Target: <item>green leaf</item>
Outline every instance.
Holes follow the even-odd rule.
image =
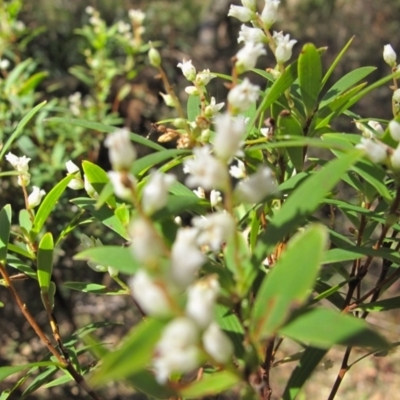
[[[337,66],[352,43],[355,37],[354,35],[346,44],[343,48],[330,66],[328,70],[322,80],[322,87],[324,86]]]
[[[387,299],[378,301],[365,304],[358,305],[356,309],[354,310],[373,312],[379,312],[391,310],[398,309],[400,308],[400,296],[396,296],[398,297],[394,297]]]
[[[297,396],[300,390],[303,386],[306,381],[311,375],[312,373],[319,364],[327,352],[326,350],[311,347],[307,347],[295,369],[293,371],[287,383],[286,387],[282,396],[282,400],[294,400]]]
[[[132,386],[137,390],[145,394],[151,398],[158,399],[169,399],[176,398],[177,394],[169,387],[163,386],[158,383],[155,378],[150,372],[143,370],[132,375],[126,378],[126,382]]]
[[[103,285],[94,283],[82,282],[66,282],[62,284],[65,287],[73,290],[80,291],[86,293],[100,294],[109,295],[117,295],[126,294],[126,290],[111,291],[110,289]]]
[[[87,178],[90,183],[98,194],[102,193],[103,189],[109,182],[109,178],[106,172],[102,168],[95,164],[85,160],[82,163],[82,167]],[[115,208],[116,204],[114,196],[109,196],[106,201],[111,207]]]
[[[279,131],[279,135],[282,136],[288,135],[292,136],[296,136],[303,137],[303,129],[299,121],[296,119],[292,113],[280,113],[277,124]],[[293,164],[297,172],[303,171],[304,153],[304,148],[300,147],[292,147],[288,146],[286,149]]]
[[[311,225],[303,232],[297,234],[290,240],[285,251],[273,268],[264,279],[257,294],[254,305],[251,320],[251,328],[253,339],[256,342],[275,333],[278,328],[282,325],[290,313],[293,306],[299,306],[308,296],[313,286],[318,274],[327,240],[327,232],[322,225]]]
[[[25,81],[19,89],[18,94],[21,96],[28,94],[36,88],[49,74],[47,71],[42,71],[33,75]]]
[[[303,47],[298,60],[298,73],[301,95],[305,108],[307,117],[311,117],[316,107],[318,97],[321,89],[322,69],[320,55],[314,44],[308,43],[303,46]]]
[[[111,209],[104,205],[97,209],[96,206],[96,200],[87,198],[77,198],[70,201],[75,204],[79,207],[87,211],[94,217],[100,221],[105,225],[125,239],[128,240],[129,236],[125,227]]]
[[[16,366],[10,366],[0,367],[0,382],[2,381],[9,376],[15,373],[34,367],[39,367],[54,366],[61,367],[61,365],[57,363],[48,361],[50,362],[44,362],[28,363],[24,365]]]
[[[120,381],[141,371],[148,365],[153,355],[153,350],[161,335],[161,333],[166,323],[148,318],[133,328],[125,337],[124,342],[119,349],[108,354],[104,358],[100,367],[93,374],[91,378],[91,384],[97,386],[104,385],[111,381]]]
[[[52,272],[53,266],[53,260],[54,244],[52,234],[49,232],[44,235],[39,244],[38,252],[37,257],[37,268],[38,280],[42,293],[47,293],[49,289]]]
[[[279,333],[295,340],[307,343],[315,347],[324,348],[329,348],[336,344],[366,347],[371,347],[379,349],[386,349],[390,347],[388,342],[381,336],[370,328],[367,323],[363,320],[328,309],[316,308],[299,316],[280,329]]]
[[[257,118],[260,114],[268,109],[274,102],[278,100],[281,96],[294,82],[297,78],[297,60],[285,69],[284,73],[276,80],[267,93],[264,97],[256,112],[254,116],[249,122],[246,126],[254,126],[255,122]]]
[[[75,255],[73,259],[81,260],[85,260],[93,262],[101,265],[108,266],[114,268],[123,273],[131,275],[135,273],[140,266],[140,264],[135,261],[129,248],[125,247],[115,246],[99,246],[101,247],[96,247],[85,250]]]
[[[6,260],[8,248],[8,243],[10,234],[11,226],[12,209],[10,204],[8,204],[2,208],[0,212],[0,262]]]
[[[211,396],[218,395],[227,390],[233,387],[237,384],[241,382],[241,377],[237,374],[230,371],[221,371],[208,374],[204,374],[201,379],[190,384],[180,391],[181,395],[186,398],[196,399],[205,397],[206,396]]]
[[[63,123],[81,127],[99,132],[112,133],[120,128],[106,125],[101,123],[88,121],[86,120],[74,119],[57,117],[47,118],[47,121],[58,123]],[[135,142],[156,150],[166,150],[161,145],[132,132],[130,135],[131,140]]]
[[[259,236],[259,240],[254,252],[255,261],[260,262],[272,251],[275,244],[299,226],[316,210],[327,193],[333,188],[350,166],[362,157],[362,151],[353,151],[325,164],[321,169],[308,178],[297,187],[284,203],[282,207],[271,219],[265,232]]]
[[[59,199],[67,187],[70,182],[74,177],[73,175],[69,175],[64,178],[55,186],[52,189],[44,198],[44,199],[40,205],[35,217],[32,230],[33,234],[38,234],[44,225],[48,217]]]
[[[188,121],[193,122],[200,113],[201,111],[201,107],[200,96],[195,96],[191,95],[188,97],[187,104],[187,115]]]
[[[169,159],[175,158],[181,155],[190,154],[190,151],[186,150],[178,149],[164,149],[164,150],[156,152],[143,157],[135,161],[132,166],[131,171],[133,175],[141,175],[148,171],[149,169],[153,168],[157,168],[158,164],[159,164]]]
[[[20,122],[18,123],[17,127],[10,137],[8,139],[2,148],[0,152],[0,161],[1,161],[4,155],[8,150],[12,144],[23,130],[26,125],[32,118],[32,117],[48,102],[44,101],[43,102],[34,107],[28,114],[24,116]]]
[[[376,67],[361,67],[350,72],[337,81],[328,91],[323,97],[321,101],[319,106],[319,110],[323,109],[324,107],[328,105],[349,89],[374,71],[376,70]]]

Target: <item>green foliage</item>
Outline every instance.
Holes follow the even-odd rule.
[[[242,76],[243,62],[239,52],[233,59],[232,75],[197,70],[187,59],[178,66],[194,88],[183,104],[162,65],[156,65],[167,95],[174,99],[173,119],[159,113],[160,125],[152,125],[162,139],[158,141],[118,127],[124,124],[115,110],[132,92],[131,80],[144,68],[144,53],[160,43],[146,44],[142,41],[144,15],[134,9],[129,16],[129,24],[119,21],[109,25],[95,8],[86,8],[88,23],[76,30],[83,47],[84,62],[68,70],[79,81],[86,92],[56,97],[45,84],[50,75],[37,61],[19,55],[32,37],[26,32],[14,32],[22,1],[0,2],[0,24],[10,29],[0,33],[0,62],[4,57],[11,66],[0,66],[0,157],[4,199],[0,212],[0,289],[10,289],[16,304],[48,350],[38,362],[0,368],[0,382],[18,373],[20,377],[3,391],[0,398],[8,399],[20,389],[24,399],[39,389],[76,383],[93,399],[110,383],[119,382],[153,398],[202,398],[232,391],[247,399],[268,398],[270,368],[279,369],[278,351],[282,342],[291,341],[305,350],[286,357],[296,365],[280,397],[294,400],[330,348],[345,346],[344,364],[355,345],[368,356],[396,346],[367,323],[368,314],[400,309],[400,300],[389,289],[399,279],[400,135],[393,122],[400,122],[400,102],[392,98],[393,121],[381,120],[385,128],[350,110],[375,89],[392,81],[396,90],[400,73],[393,68],[386,77],[367,83],[376,67],[355,68],[332,84],[328,82],[354,39],[348,42],[324,74],[322,61],[325,51],[310,43],[304,44],[297,59],[264,70],[248,67],[250,77],[256,73],[262,86],[255,87]],[[115,343],[106,346],[98,330],[112,324],[88,322],[67,341],[61,336],[54,316],[60,311],[55,293],[72,292],[80,296],[123,296],[142,319]],[[19,296],[17,279],[37,280],[53,337],[49,339]],[[272,36],[270,26],[252,12],[253,24],[276,59],[291,46],[289,37]],[[230,91],[223,112],[207,85],[210,79],[223,80]],[[89,149],[97,153],[104,138],[112,172],[97,164]],[[52,280],[53,274],[63,276],[61,254],[72,260],[73,278]],[[346,121],[353,131],[354,121],[364,136],[335,130],[338,121]],[[109,275],[102,282],[86,277],[86,264],[98,273]],[[34,185],[47,187],[43,200],[35,198]],[[111,91],[116,78],[125,80],[114,95]],[[372,262],[381,268],[377,278],[371,271]],[[334,384],[330,397],[334,397],[338,387]],[[137,158],[138,148],[146,155]]]

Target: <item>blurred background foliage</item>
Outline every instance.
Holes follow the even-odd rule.
[[[67,124],[51,122],[48,118],[56,115],[93,121],[118,126],[129,126],[132,132],[156,138],[151,124],[171,115],[158,94],[164,89],[155,76],[156,71],[148,66],[146,54],[149,39],[160,49],[164,67],[171,81],[185,99],[184,88],[187,84],[176,64],[184,58],[191,59],[198,70],[209,67],[212,72],[230,73],[232,55],[238,50],[237,35],[241,23],[227,16],[229,5],[241,1],[215,0],[97,0],[89,1],[67,0],[0,0],[0,59],[8,59],[11,63],[10,71],[21,65],[20,72],[6,90],[0,85],[0,143],[5,141],[25,114],[43,99],[48,101],[34,122],[28,125],[12,151],[31,157],[32,182],[49,190],[60,177],[65,176],[65,161],[71,158],[78,163],[83,159],[99,162],[105,169],[107,162],[102,153],[103,134]],[[377,70],[369,79],[376,80],[390,72],[382,57],[383,46],[389,42],[400,54],[400,2],[396,0],[377,1],[373,0],[282,0],[281,16],[274,28],[291,34],[298,41],[294,53],[299,52],[305,42],[312,41],[319,47],[329,47],[323,57],[326,70],[347,41],[355,35],[354,42],[331,78],[332,83],[348,72],[360,66],[376,66]],[[110,63],[100,70],[102,74],[95,76],[93,69],[88,68],[88,57],[84,52],[89,48],[100,57],[87,38],[77,31],[88,25],[90,16],[84,11],[89,5],[98,10],[108,29],[120,21],[129,22],[128,10],[141,8],[146,14],[145,29],[141,48],[128,50],[122,43],[112,43],[112,29],[107,49]],[[14,357],[30,341],[28,358],[36,351],[29,332],[20,329],[21,320],[10,309],[5,308],[5,319],[11,322],[3,328],[15,342],[0,340],[0,361]],[[361,101],[353,110],[362,117],[391,119],[391,89],[383,86]],[[129,312],[132,307],[123,300],[108,304],[96,299],[90,319],[105,311],[101,319],[115,318],[128,326],[133,317]],[[56,274],[93,275],[88,278],[95,282],[95,274],[84,265],[79,271],[70,259],[77,246],[77,240],[69,239],[60,252],[60,265],[71,268],[57,269]],[[18,187],[11,185],[9,180],[3,179],[0,183],[0,206],[11,203],[18,208],[18,201],[22,201]],[[89,306],[91,301],[64,291],[66,319],[73,322],[72,312]],[[59,205],[61,212],[53,222],[52,230],[60,231],[74,212],[67,213],[69,199],[63,199]],[[210,91],[220,102],[224,100],[226,89],[222,84],[211,82]],[[260,59],[260,67],[273,67],[273,58],[270,54]],[[356,130],[349,119],[343,122],[343,130],[348,132]],[[0,68],[0,75],[6,81],[11,74]],[[38,298],[26,288],[27,299]],[[99,236],[94,227],[91,233]]]

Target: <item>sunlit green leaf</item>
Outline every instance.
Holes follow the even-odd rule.
[[[2,262],[6,259],[7,255],[8,244],[10,233],[12,212],[11,205],[8,204],[1,209],[0,214],[0,262]]]
[[[37,270],[39,285],[41,289],[42,293],[47,293],[49,289],[53,266],[53,260],[54,244],[52,234],[48,232],[44,235],[39,244],[38,252],[37,257]]]

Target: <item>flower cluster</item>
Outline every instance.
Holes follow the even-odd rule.
[[[29,172],[29,162],[31,159],[25,156],[19,157],[10,152],[5,156],[6,159],[13,167],[18,173],[18,184],[24,188],[24,194],[26,194],[25,187],[29,185],[31,176]],[[38,206],[46,193],[37,186],[33,186],[32,192],[26,197],[25,201],[27,209],[30,210]]]

